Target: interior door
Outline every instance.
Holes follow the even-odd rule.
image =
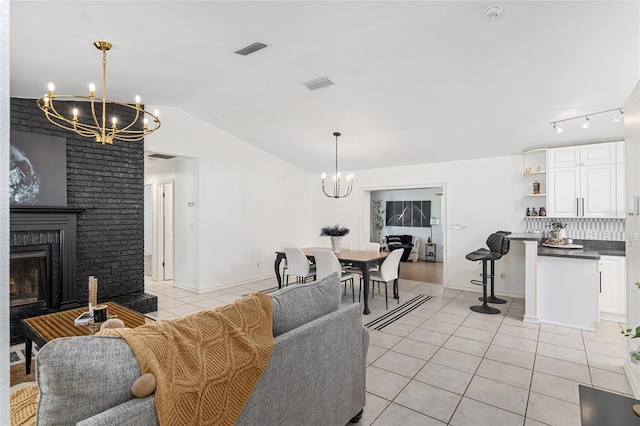
[[[159,193],[161,197],[161,220],[160,227],[161,233],[160,243],[161,263],[160,267],[162,280],[173,280],[174,276],[173,257],[173,217],[174,213],[173,192],[173,183],[164,183],[159,185]]]

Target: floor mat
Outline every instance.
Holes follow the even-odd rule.
[[[365,327],[370,329],[381,330],[413,311],[426,302],[432,299],[434,297],[420,294],[392,310],[365,324]]]

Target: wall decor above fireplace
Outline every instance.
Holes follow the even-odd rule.
[[[9,184],[10,206],[33,206],[66,207],[67,201],[66,138],[11,130],[10,135],[10,161]]]

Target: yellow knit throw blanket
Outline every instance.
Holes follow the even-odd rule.
[[[271,298],[266,294],[254,293],[234,303],[174,320],[149,323],[134,329],[113,329],[101,331],[101,335],[116,335],[125,339],[132,349],[140,364],[142,373],[154,373],[157,384],[155,394],[156,410],[160,425],[234,425],[266,366],[273,350],[274,342],[272,331],[272,311]]]
[[[36,384],[21,387],[15,390],[10,393],[10,420],[12,426],[30,426],[35,425],[36,421],[37,400],[39,391]]]

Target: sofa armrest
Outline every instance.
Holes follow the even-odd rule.
[[[141,425],[156,426],[158,423],[155,405],[155,397],[152,395],[144,398],[136,398],[125,402],[77,423],[77,426],[100,426],[105,425],[136,426]]]

